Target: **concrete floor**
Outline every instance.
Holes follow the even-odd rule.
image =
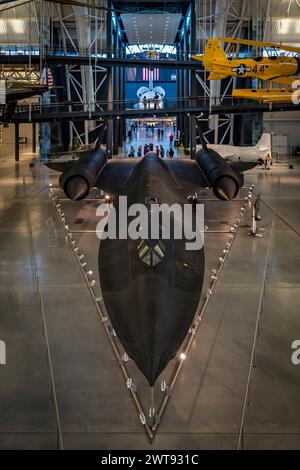
[[[44,308],[59,412],[65,449],[236,449],[267,249],[270,237],[271,253],[256,351],[256,367],[252,368],[249,402],[246,407],[243,445],[244,449],[300,449],[300,408],[298,404],[300,385],[300,368],[291,364],[291,343],[300,337],[300,286],[299,282],[300,262],[300,165],[289,171],[284,165],[267,172],[255,168],[246,178],[246,184],[255,184],[267,206],[262,204],[260,226],[266,228],[265,238],[259,239],[248,238],[249,213],[244,219],[196,335],[192,347],[181,371],[152,445],[148,440],[90,295],[53,204],[48,198],[48,183],[57,181],[57,176],[44,167],[29,168],[30,152],[21,154],[21,162],[17,168],[12,159],[12,149],[6,147],[0,157],[0,338],[7,344],[7,364],[0,367],[0,449],[57,449],[57,425],[41,310],[34,282],[32,260],[36,256],[38,267],[37,271]],[[241,202],[223,203],[212,199],[211,192],[204,191],[206,218],[209,231],[206,236],[206,273],[204,293],[210,283],[211,269],[215,266],[228,238],[226,231],[238,216]],[[98,288],[97,262],[98,242],[94,232],[97,220],[95,214],[96,201],[90,200],[75,204],[64,200],[62,204],[69,225],[95,276]],[[131,360],[128,365],[145,410],[149,408],[149,390]],[[159,379],[168,381],[178,363],[175,357]],[[159,407],[164,395],[159,382],[155,388],[155,408]],[[272,209],[276,212],[272,232]]]

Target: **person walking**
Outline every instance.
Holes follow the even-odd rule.
[[[160,145],[160,154],[161,158],[164,158],[165,154],[165,151],[162,145]]]
[[[161,134],[161,130],[159,127],[157,130],[158,139],[160,139]]]
[[[142,145],[139,145],[138,150],[137,156],[140,157],[142,157],[142,149],[143,151]]]
[[[146,143],[144,146],[144,157],[148,152],[148,147]]]
[[[174,136],[172,133],[172,131],[169,137],[169,144],[170,148],[173,146]]]
[[[135,151],[133,146],[131,146],[130,151],[128,155],[128,157],[134,157],[135,155]]]
[[[156,146],[156,155],[158,158],[160,154],[160,150],[159,146]]]
[[[130,128],[128,131],[128,139],[130,143],[132,140],[132,131]]]
[[[161,136],[163,140],[164,134],[164,128],[162,128],[161,131]]]
[[[174,154],[174,151],[172,147],[170,147],[169,152],[169,157],[172,158],[173,158]]]

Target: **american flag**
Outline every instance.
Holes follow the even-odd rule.
[[[51,87],[54,85],[54,81],[52,73],[50,68],[49,67],[45,67],[43,70],[41,77],[41,82],[47,85],[49,86],[47,87]]]

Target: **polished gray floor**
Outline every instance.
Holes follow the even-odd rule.
[[[179,375],[153,442],[149,442],[95,307],[54,206],[48,196],[48,182],[57,183],[57,175],[41,166],[29,169],[30,152],[22,154],[19,166],[15,168],[11,149],[5,148],[0,158],[0,339],[7,343],[7,364],[0,367],[0,449],[57,449],[57,424],[40,300],[36,287],[37,278],[44,308],[58,409],[65,449],[235,449],[237,445],[267,251],[270,242],[271,249],[255,356],[255,367],[251,369],[250,390],[245,411],[242,446],[246,449],[273,449],[300,448],[300,367],[291,364],[291,343],[300,337],[300,248],[299,243],[300,221],[300,166],[296,165],[293,171],[282,165],[269,171],[255,169],[246,177],[246,184],[255,184],[255,192],[262,194],[260,227],[265,227],[264,238],[250,238],[248,234],[250,217],[246,214],[195,336],[191,349]],[[212,269],[216,266],[229,235],[228,230],[239,215],[242,200],[226,203],[214,200],[210,192],[204,191],[207,230],[206,239],[206,273],[204,294],[211,282]],[[77,204],[62,199],[62,205],[69,226],[95,276],[98,290],[97,263],[98,240],[95,234],[97,201],[91,199]],[[145,410],[150,406],[149,391],[145,381],[130,361],[128,367]],[[179,361],[175,357],[159,379],[168,382]],[[154,402],[157,409],[165,396],[157,382],[154,392]],[[248,191],[243,189],[240,200]]]

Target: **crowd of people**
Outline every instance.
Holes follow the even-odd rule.
[[[147,124],[145,127],[146,136],[149,137],[155,137],[155,133],[156,135],[158,140],[163,140],[165,135],[166,130],[166,126],[163,124],[159,125],[157,128],[155,124]],[[143,127],[143,123],[138,121],[131,123],[129,130],[128,128],[127,137],[129,142],[132,142],[134,136],[135,137],[136,137],[137,131],[141,129]],[[173,133],[175,134],[176,130],[176,126],[175,121],[172,125],[171,129],[173,129],[173,132],[169,135],[169,139],[171,138],[172,145],[173,145],[174,137]]]
[[[176,124],[172,122],[172,125],[167,125],[167,127],[165,123],[159,123],[158,126],[153,123],[147,123],[146,125],[141,121],[131,122],[130,128],[128,130],[127,135],[129,143],[133,141],[139,140],[139,134],[137,134],[137,131],[142,128],[145,130],[145,134],[147,138],[152,138],[157,141],[161,141],[164,140],[165,146],[166,148],[158,142],[158,144],[156,145],[152,143],[145,143],[144,145],[140,145],[136,148],[132,144],[128,153],[128,149],[127,152],[128,157],[141,157],[146,155],[150,152],[155,152],[157,156],[160,156],[161,158],[168,157],[172,158],[174,155],[174,135],[176,131]],[[168,139],[169,144],[165,143]],[[166,137],[166,132],[168,132],[168,136]]]
[[[137,151],[137,156],[136,153],[135,149],[132,145],[128,154],[128,157],[136,157],[134,156],[140,157],[145,156],[150,152],[155,152],[157,156],[162,158],[166,157],[173,158],[174,154],[173,146],[171,146],[165,151],[164,147],[161,145],[156,145],[155,149],[154,151],[154,147],[153,143],[148,143],[150,144],[145,144],[144,146],[140,145],[138,146]]]

